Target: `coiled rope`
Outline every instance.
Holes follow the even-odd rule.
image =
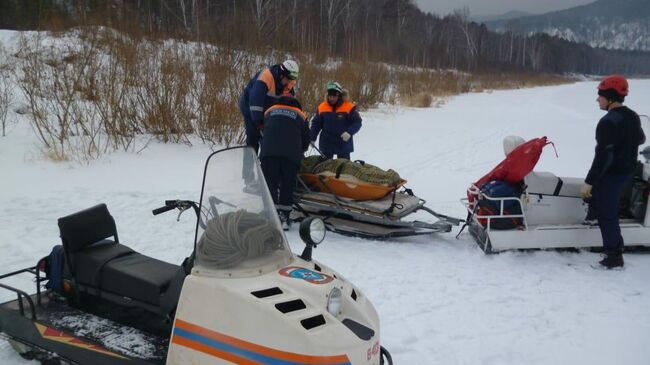
[[[267,255],[271,252],[282,247],[282,236],[279,230],[267,219],[259,214],[247,212],[245,209],[220,215],[207,221],[207,227],[198,243],[196,257],[199,264],[205,267],[213,269],[222,269],[234,267],[243,261]]]

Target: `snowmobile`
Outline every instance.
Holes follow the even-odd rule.
[[[599,226],[585,222],[589,207],[579,193],[585,178],[569,177],[559,177],[550,172],[533,171],[524,176],[522,186],[523,190],[511,196],[496,196],[486,193],[486,189],[473,183],[467,191],[467,198],[460,199],[468,211],[467,227],[471,235],[484,252],[491,253],[508,250],[527,249],[594,248],[602,248],[602,240]],[[639,153],[645,161],[639,161],[633,180],[624,193],[621,205],[621,214],[620,225],[626,248],[641,247],[650,247],[650,213],[648,196],[650,189],[650,145]],[[489,205],[494,209],[482,209]],[[650,124],[650,120],[645,117],[646,123]]]
[[[298,178],[298,186],[295,196],[295,208],[292,214],[292,219],[299,221],[306,217],[317,216],[323,219],[328,230],[344,235],[372,239],[383,239],[451,232],[453,226],[459,226],[463,220],[438,213],[427,207],[425,200],[416,196],[412,190],[404,187],[407,181],[402,179],[394,185],[387,186],[360,181],[352,181],[342,178],[339,173],[332,175],[305,173],[299,173]],[[419,211],[423,211],[437,219],[434,223],[416,220],[406,220],[406,218]],[[312,144],[323,160],[325,156]],[[364,161],[354,161],[363,165]]]
[[[193,252],[181,265],[174,265],[136,252],[120,242],[114,220],[104,203],[58,219],[63,248],[56,248],[35,266],[0,276],[0,282],[21,275],[35,277],[36,292],[32,294],[1,282],[0,288],[14,293],[17,299],[0,304],[0,330],[20,356],[50,364],[256,364],[393,364],[390,355],[380,344],[379,318],[372,304],[362,291],[332,269],[312,259],[312,250],[325,238],[324,222],[316,217],[305,219],[300,226],[300,236],[307,245],[300,256],[291,252],[253,150],[246,147],[233,147],[212,153],[206,161],[200,201],[171,200],[153,211],[154,215],[177,209],[182,213],[192,209],[197,215]],[[246,191],[242,170],[252,168],[258,192]]]

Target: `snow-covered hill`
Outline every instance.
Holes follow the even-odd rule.
[[[485,256],[466,233],[456,240],[452,234],[378,242],[332,235],[314,252],[315,258],[330,265],[360,287],[374,303],[382,321],[382,344],[391,351],[396,364],[646,364],[650,355],[650,283],[650,254],[626,254],[626,270],[617,272],[595,271],[589,265],[599,259],[595,253],[514,252]],[[596,106],[595,81],[563,86],[469,94],[453,98],[441,108],[414,109],[387,107],[363,113],[364,125],[357,137],[355,157],[385,168],[394,168],[409,181],[409,186],[435,210],[457,216],[466,215],[458,201],[466,186],[492,168],[503,156],[501,144],[503,136],[514,134],[529,138],[545,135],[556,144],[559,158],[547,149],[536,168],[567,176],[584,176],[592,159],[595,126],[602,113]],[[0,266],[4,272],[32,265],[59,242],[56,218],[103,201],[107,203],[116,220],[121,240],[140,252],[177,264],[191,249],[194,225],[189,215],[176,223],[174,214],[152,217],[151,210],[169,198],[198,199],[204,160],[210,152],[208,147],[153,143],[139,154],[115,153],[85,165],[44,161],[37,154],[36,139],[22,116],[0,140],[0,208]],[[642,113],[649,114],[650,80],[632,80],[628,105]],[[13,365],[27,363],[12,352],[5,341],[0,341],[0,364]],[[287,234],[294,251],[303,249],[295,229]],[[13,283],[30,290],[34,284],[27,280]],[[1,301],[12,296],[0,291]]]
[[[650,2],[646,0],[620,0],[616,1],[598,0],[593,3],[564,10],[551,12],[546,14],[505,19],[485,22],[489,28],[502,31],[509,30],[529,34],[540,32],[559,37],[575,42],[584,42],[593,47],[600,47],[612,49],[646,51],[650,51]]]

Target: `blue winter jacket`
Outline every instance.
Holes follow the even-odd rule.
[[[339,102],[333,106],[326,101],[319,105],[317,113],[313,118],[311,122],[310,138],[314,142],[320,133],[319,147],[322,152],[327,155],[334,154],[350,153],[354,151],[353,136],[346,143],[341,137],[342,132],[347,132],[352,136],[359,131],[362,125],[362,120],[357,110],[355,104],[349,101],[345,101]]]
[[[262,141],[260,153],[260,159],[267,157],[279,157],[284,158],[292,162],[296,165],[300,165],[302,160],[304,151],[306,151],[309,145],[309,130],[304,113],[297,105],[291,106],[286,103],[281,102],[271,107],[265,112],[264,129],[264,137]]]
[[[295,94],[293,88],[289,89],[285,89],[280,80],[280,70],[279,65],[273,65],[259,72],[249,81],[242,94],[239,101],[239,108],[245,122],[246,131],[259,129],[263,123],[264,113],[268,108],[275,104],[283,93]]]
[[[631,175],[635,170],[637,163],[639,145],[645,143],[646,137],[642,129],[639,116],[633,111],[625,106],[609,110],[607,114],[599,121],[596,131],[596,138],[597,144],[595,150],[595,155],[590,169],[585,180],[586,183],[591,185],[598,184],[599,180],[606,174],[614,174]]]

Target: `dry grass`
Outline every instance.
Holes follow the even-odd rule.
[[[401,104],[413,107],[428,107],[432,105],[437,106],[443,105],[449,97],[463,93],[472,92],[481,92],[489,90],[515,89],[542,86],[556,85],[574,82],[574,79],[558,75],[533,74],[527,73],[487,74],[473,74],[428,70],[413,71],[409,70],[400,70],[395,72],[395,78],[397,85],[398,99]]]
[[[265,64],[277,63],[288,56],[271,51],[266,54],[218,48],[204,44],[135,39],[106,28],[86,28],[75,30],[81,34],[79,43],[60,48],[44,48],[40,39],[24,40],[19,56],[21,60],[19,86],[28,101],[33,126],[50,158],[57,160],[88,160],[112,150],[135,150],[136,136],[147,133],[165,142],[190,143],[192,134],[213,145],[241,144],[243,140],[243,123],[238,107],[239,97],[248,80]],[[350,98],[364,110],[380,103],[401,104],[416,107],[439,107],[450,97],[461,93],[559,84],[573,81],[562,76],[527,74],[470,74],[446,71],[409,69],[377,63],[332,62],[316,63],[310,55],[294,55],[301,66],[301,76],[296,87],[298,96],[307,114],[313,113],[326,94],[325,85],[330,80],[338,80],[349,92]]]
[[[413,107],[426,108],[431,106],[433,102],[433,97],[431,93],[422,91],[414,95],[406,95],[402,100],[402,104],[408,106]]]

